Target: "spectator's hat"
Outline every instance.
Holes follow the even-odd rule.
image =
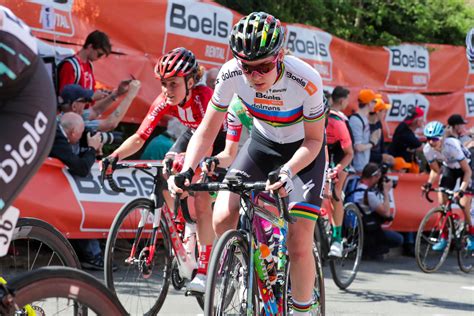
[[[405,118],[404,121],[408,124],[410,124],[416,119],[424,116],[424,112],[422,108],[418,106],[415,106],[417,107],[411,109],[408,114]]]
[[[461,115],[457,114],[454,114],[450,116],[447,121],[450,126],[460,125],[467,124],[467,120],[466,122]]]
[[[87,102],[88,102],[92,101],[92,97],[94,93],[92,89],[86,89],[81,86],[77,84],[69,84],[71,85],[66,85],[63,89],[60,94],[61,99],[62,99],[60,103],[71,103],[80,99],[82,99]]]
[[[385,103],[382,97],[382,95],[378,94],[376,94],[376,103],[374,107],[374,112],[378,112],[383,110],[387,110],[391,108],[391,104],[387,103]]]
[[[374,100],[376,97],[376,95],[374,91],[370,89],[363,89],[361,90],[360,91],[358,97],[359,102],[363,104],[367,104]]]

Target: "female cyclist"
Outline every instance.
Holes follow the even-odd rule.
[[[242,101],[254,119],[251,137],[239,152],[227,175],[237,175],[248,181],[261,181],[266,179],[269,172],[279,168],[280,180],[272,185],[267,185],[267,190],[279,190],[282,195],[289,194],[291,214],[299,217],[295,224],[290,224],[288,236],[288,248],[291,259],[291,281],[295,315],[306,315],[312,306],[315,274],[315,264],[312,252],[314,225],[319,213],[325,170],[324,135],[324,112],[322,80],[318,72],[308,64],[293,56],[285,56],[283,49],[284,31],[278,19],[264,12],[257,12],[244,17],[233,27],[230,38],[230,45],[234,58],[226,63],[221,69],[216,82],[216,87],[209,107],[203,120],[190,141],[186,155],[182,174],[186,179],[185,184],[191,182],[195,167],[205,154],[205,148],[212,143],[219,131],[219,125],[225,118],[228,106],[235,92]],[[222,235],[225,231],[236,227],[239,214],[239,195],[223,191],[218,193],[213,214],[213,227],[218,236]],[[174,178],[170,177],[168,184],[172,192],[183,192],[174,183]]]
[[[176,117],[188,130],[178,138],[167,154],[167,159],[176,154],[184,152],[192,135],[201,122],[212,94],[212,90],[204,85],[197,85],[204,72],[204,68],[199,66],[193,53],[185,48],[180,47],[172,50],[160,58],[155,67],[155,75],[161,80],[162,92],[154,101],[141,125],[135,134],[131,136],[107,158],[112,167],[120,159],[124,159],[141,149],[146,140],[150,136],[160,119],[166,114]],[[209,193],[195,194],[195,204],[198,240],[200,245],[198,268],[198,272],[195,278],[188,286],[189,290],[199,292],[199,288],[204,288],[204,281],[212,243],[215,237],[212,227],[212,212]],[[209,143],[205,152],[211,154],[211,149],[218,153],[223,149],[225,141],[225,133],[218,127],[219,135],[214,143]],[[169,202],[168,195],[164,192],[165,199]]]
[[[472,222],[470,211],[471,203],[471,196],[464,194],[472,184],[472,171],[469,165],[470,159],[474,159],[470,155],[469,151],[463,147],[460,141],[456,138],[444,136],[445,130],[443,124],[437,121],[432,121],[425,126],[424,131],[427,141],[423,149],[423,152],[428,162],[431,169],[428,180],[421,189],[427,192],[431,187],[436,177],[440,175],[439,186],[450,190],[454,190],[457,180],[460,179],[461,183],[459,189],[455,194],[460,200],[460,204],[464,207],[464,212],[466,224],[469,232],[467,247],[469,251],[474,251],[474,229]],[[432,246],[433,250],[442,252],[447,245],[447,240],[441,237],[440,241]],[[440,204],[444,204],[447,198],[445,194],[440,192],[438,198]]]

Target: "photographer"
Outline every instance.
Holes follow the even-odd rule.
[[[93,94],[94,94],[93,90],[83,88],[82,86],[75,84],[66,85],[62,90],[59,99],[59,107],[62,113],[74,112],[82,116],[84,120],[86,129],[92,131],[108,132],[116,128],[129,108],[139,91],[141,84],[139,80],[131,80],[126,82],[126,86],[121,87],[126,94],[118,106],[107,118],[101,119],[90,119],[94,117],[100,117],[93,108],[85,109],[92,101]]]
[[[390,212],[390,205],[389,192],[393,186],[393,182],[383,175],[383,171],[376,163],[369,163],[363,169],[360,181],[356,189],[347,195],[351,196],[350,200],[359,205],[363,215],[364,231],[364,248],[363,253],[370,258],[380,258],[381,255],[388,253],[389,249],[401,246],[403,243],[403,237],[400,233],[392,231],[384,230],[381,225],[385,222],[394,220]],[[382,191],[378,192],[377,186],[381,186]]]

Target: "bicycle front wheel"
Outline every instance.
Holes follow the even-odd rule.
[[[248,314],[246,309],[251,308],[248,302],[248,297],[247,292],[250,286],[249,277],[249,255],[247,241],[245,237],[237,230],[230,230],[223,234],[219,239],[213,249],[210,261],[206,286],[204,309],[204,315],[241,315]],[[257,304],[258,298],[256,293],[255,286],[252,286],[252,315],[258,315],[259,311]],[[255,281],[250,283],[255,285]]]
[[[474,263],[474,256],[473,252],[467,249],[468,235],[470,234],[465,230],[467,229],[463,229],[460,234],[459,240],[456,242],[460,242],[457,246],[457,254],[458,264],[462,272],[468,273],[472,270]]]
[[[451,217],[447,216],[443,208],[438,207],[429,211],[422,220],[417,233],[415,245],[415,255],[417,264],[422,271],[426,273],[434,272],[438,270],[447,258],[451,241],[453,237],[452,221]],[[441,243],[445,243],[443,248]]]
[[[341,242],[343,249],[341,258],[334,258],[329,262],[333,280],[340,289],[345,289],[352,283],[355,278],[359,268],[362,256],[364,235],[363,234],[363,227],[362,216],[357,206],[353,203],[349,203],[344,206],[344,218],[342,228],[342,242]]]
[[[92,276],[82,271],[76,269],[63,267],[45,267],[22,274],[8,282],[8,287],[14,290],[14,303],[21,307],[29,304],[37,315],[126,315],[126,312],[115,297],[102,283]],[[22,308],[12,313],[16,315],[25,315],[26,311]]]
[[[108,288],[115,292],[127,311],[132,314],[156,315],[162,307],[167,294],[170,282],[172,258],[170,238],[165,220],[162,216],[158,232],[162,234],[153,240],[153,220],[156,213],[151,200],[144,198],[139,198],[125,205],[116,216],[110,230],[105,249],[105,281]],[[140,234],[139,227],[143,227]]]
[[[313,292],[313,307],[311,311],[311,315],[325,315],[325,291],[324,278],[322,266],[322,260],[316,243],[313,243],[313,254],[314,256],[316,273],[315,278]],[[289,256],[287,259],[286,273],[285,290],[286,295],[283,296],[283,303],[287,308],[282,311],[284,311],[283,316],[290,315],[293,307],[291,292],[290,265],[291,264]]]
[[[18,221],[14,231],[8,254],[0,259],[0,275],[7,280],[21,273],[46,266],[66,266],[80,268],[80,264],[76,254],[69,241],[55,228],[51,225],[41,220],[33,218],[20,218]]]

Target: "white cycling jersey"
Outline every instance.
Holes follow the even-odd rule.
[[[427,143],[424,145],[423,152],[428,162],[431,163],[434,161],[438,161],[447,167],[451,169],[457,169],[461,168],[460,164],[459,162],[467,158],[469,162],[470,155],[468,151],[464,148],[459,140],[452,137],[448,137],[443,140],[444,141],[441,152],[436,150]]]
[[[233,59],[229,61],[222,67],[216,80],[216,85],[211,102],[214,108],[219,111],[226,111],[234,93],[239,97],[254,118],[254,126],[263,136],[272,141],[281,144],[295,142],[304,138],[304,130],[303,121],[316,121],[324,118],[323,87],[321,78],[318,72],[305,62],[293,56],[285,56],[283,62],[283,68],[279,77],[276,82],[270,89],[263,93],[258,92],[254,90],[238,65],[237,60]]]

